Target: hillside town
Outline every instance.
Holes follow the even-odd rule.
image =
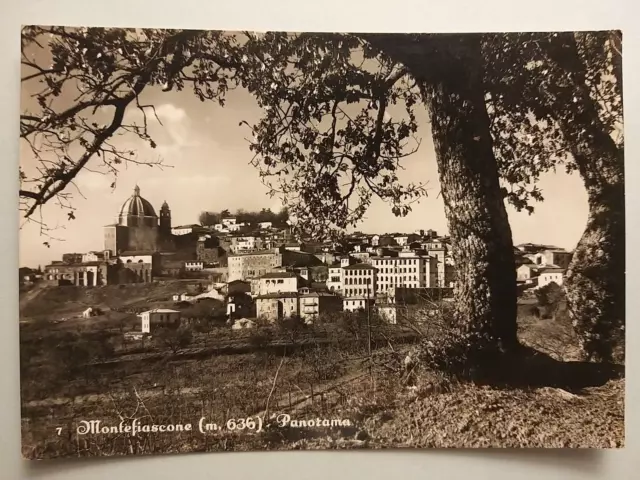
[[[115,222],[104,227],[104,249],[82,253],[68,253],[45,267],[42,273],[25,268],[20,282],[38,282],[50,286],[73,285],[83,287],[156,282],[172,278],[205,280],[205,286],[196,292],[176,291],[172,297],[175,302],[196,302],[207,297],[224,302],[228,319],[246,327],[255,319],[272,322],[282,318],[298,317],[308,323],[321,316],[339,312],[374,311],[391,323],[434,300],[451,301],[456,271],[449,238],[432,230],[421,230],[410,233],[349,234],[340,242],[316,242],[295,236],[288,222],[242,222],[230,215],[211,225],[196,224],[173,226],[170,207],[165,200],[158,213],[136,185],[132,195],[123,203]],[[561,286],[572,253],[551,246],[522,244],[516,247],[517,279],[523,289],[535,289],[553,282]],[[139,313],[141,333],[150,333],[154,325],[177,321],[180,317],[180,310],[162,308]]]

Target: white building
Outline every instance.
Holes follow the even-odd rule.
[[[337,292],[342,292],[342,267],[339,265],[333,265],[328,268],[328,275],[326,283],[327,287],[330,291]]]
[[[564,281],[565,269],[558,267],[547,267],[541,269],[538,278],[538,288],[542,287],[549,284],[553,282],[562,287]]]
[[[258,225],[259,229],[264,230],[271,229],[273,225],[272,226],[272,222],[259,222]]]
[[[418,288],[427,288],[436,286],[437,280],[437,260],[429,256],[421,256],[411,252],[406,252],[406,255],[402,255],[397,257],[374,257],[371,261],[373,266],[377,268],[377,276],[376,291],[382,293],[386,292],[393,287]]]
[[[111,251],[107,250],[103,252],[92,251],[82,254],[82,263],[99,262],[109,260],[110,256],[110,252]]]
[[[358,264],[350,265],[343,268],[343,292],[345,297],[354,297],[371,298],[375,297],[378,274],[378,269],[370,264],[360,263]]]
[[[354,312],[360,310],[364,310],[373,307],[375,302],[373,298],[369,298],[362,296],[352,296],[350,297],[344,297],[343,302],[343,311],[350,312]]]
[[[172,228],[171,231],[173,235],[180,236],[189,234],[202,228],[200,225],[193,224],[191,225],[177,226]]]
[[[262,248],[262,239],[258,237],[253,236],[245,236],[233,237],[231,240],[231,249],[233,253],[247,252],[256,250]]]
[[[393,237],[398,246],[404,246],[408,245],[409,237],[410,236],[403,235],[399,235],[401,236],[397,236]]]
[[[229,232],[236,232],[240,230],[241,228],[245,226],[245,224],[243,223],[232,223],[227,226]]]
[[[141,329],[142,333],[151,333],[152,324],[154,327],[164,325],[176,325],[180,320],[180,311],[169,309],[154,309],[143,312],[138,315],[141,320]]]
[[[259,278],[259,288],[258,295],[266,295],[280,293],[298,293],[298,279],[297,275],[291,272],[275,272],[266,274]]]
[[[195,261],[186,261],[184,265],[186,271],[202,271],[204,267],[204,263],[203,262]]]
[[[221,221],[224,226],[229,227],[232,225],[236,225],[237,223],[237,219],[234,217],[226,217],[228,218],[223,218]]]

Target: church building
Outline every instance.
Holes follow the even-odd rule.
[[[166,200],[161,207],[159,218],[150,202],[140,195],[140,188],[136,186],[133,194],[125,201],[120,210],[116,223],[104,227],[104,247],[111,255],[116,256],[124,252],[156,252],[164,248],[170,247],[171,239],[171,213]]]

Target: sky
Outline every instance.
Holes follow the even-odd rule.
[[[19,266],[44,266],[67,252],[83,252],[103,249],[103,226],[114,222],[121,206],[138,184],[142,196],[149,200],[158,213],[163,200],[171,207],[173,225],[197,223],[201,211],[281,209],[281,202],[267,195],[268,190],[261,182],[257,170],[249,164],[252,158],[247,139],[251,135],[247,126],[239,126],[241,121],[252,122],[260,117],[260,110],[252,96],[243,89],[228,92],[225,108],[211,102],[201,102],[187,89],[181,92],[165,92],[155,89],[144,92],[142,101],[155,104],[162,126],[154,121],[149,130],[158,146],[153,150],[133,136],[119,137],[115,142],[119,147],[136,150],[139,160],[163,161],[164,167],[137,165],[124,166],[117,177],[115,188],[110,187],[114,177],[88,171],[83,172],[71,188],[76,220],[68,220],[67,211],[53,204],[46,205],[42,210],[42,219],[51,227],[57,227],[51,234],[54,238],[42,236],[39,225],[21,220]],[[533,216],[507,207],[515,244],[526,242],[550,244],[569,249],[574,248],[586,224],[588,210],[586,192],[579,176],[560,170],[543,175],[538,184],[545,198],[544,202],[536,203]],[[393,232],[411,232],[421,229],[432,229],[443,233],[447,231],[434,151],[426,109],[420,108],[417,113],[421,145],[416,153],[404,159],[399,177],[404,183],[420,181],[427,183],[427,197],[420,200],[406,217],[395,217],[389,206],[379,200],[373,202],[358,230],[370,233]],[[22,110],[29,106],[35,84],[27,82],[21,90]],[[20,161],[23,168],[32,168],[35,162],[28,149],[21,145]],[[126,113],[129,118],[138,114],[134,109]]]

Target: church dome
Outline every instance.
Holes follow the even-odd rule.
[[[140,196],[140,188],[136,185],[133,195],[126,200],[122,206],[119,217],[120,217],[120,225],[133,225],[141,223],[133,220],[132,217],[136,218],[145,217],[150,220],[155,218],[156,220],[153,224],[157,223],[157,215],[153,207],[149,201]]]

